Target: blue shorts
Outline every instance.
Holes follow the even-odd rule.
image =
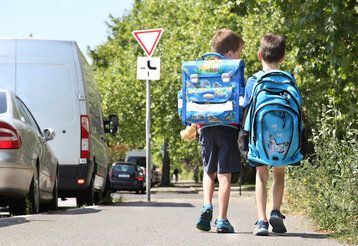
[[[216,172],[220,174],[229,173],[238,173],[241,171],[240,154],[238,143],[238,136],[239,130],[229,126],[211,126],[200,129],[199,141],[201,146],[203,166],[205,173],[212,173]]]

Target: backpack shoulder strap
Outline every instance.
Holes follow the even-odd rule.
[[[267,72],[263,74],[262,74],[260,78],[262,79],[269,76],[284,76],[288,78],[292,81],[296,81],[295,80],[292,74],[289,73],[281,70],[272,70]]]
[[[256,81],[260,79],[264,74],[265,76],[265,72],[262,70],[258,72],[257,72],[251,76],[256,80]]]

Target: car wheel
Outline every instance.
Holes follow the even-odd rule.
[[[41,205],[41,210],[45,212],[49,211],[49,210],[53,211],[57,211],[58,209],[58,174],[56,174],[54,185],[54,187],[52,192],[52,196],[53,196],[52,200],[48,203]]]
[[[31,213],[35,214],[39,213],[40,207],[40,201],[39,182],[38,171],[36,168],[35,171],[31,184],[30,189],[28,196],[29,206],[29,213]]]
[[[89,186],[86,190],[79,191],[79,193],[76,198],[77,202],[77,207],[81,207],[86,205],[89,206],[93,205],[94,201],[94,196],[93,181],[93,177],[92,179]]]

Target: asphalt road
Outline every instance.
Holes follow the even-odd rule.
[[[253,192],[244,192],[241,197],[237,191],[233,191],[229,212],[229,219],[235,228],[236,234],[217,234],[214,226],[210,232],[199,232],[195,227],[195,222],[200,212],[202,200],[202,194],[192,189],[187,190],[163,191],[152,194],[152,202],[146,203],[146,195],[137,195],[129,193],[117,193],[112,195],[116,199],[122,198],[122,201],[110,206],[94,206],[82,208],[72,208],[75,204],[75,200],[71,199],[60,203],[62,210],[56,213],[0,218],[0,245],[37,245],[125,245],[241,245],[286,245],[304,245],[327,246],[342,245],[329,238],[328,234],[314,232],[310,224],[304,219],[291,215],[287,215],[286,224],[289,232],[281,235],[270,233],[269,237],[257,237],[252,234],[256,215]],[[214,203],[214,216],[217,215],[217,205]]]

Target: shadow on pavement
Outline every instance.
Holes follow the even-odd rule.
[[[115,206],[132,207],[194,207],[192,204],[188,203],[181,203],[163,202],[147,202],[140,201],[136,202],[125,202],[117,203],[109,206]]]
[[[290,232],[292,233],[288,233],[278,234],[270,233],[270,236],[283,237],[297,237],[313,239],[322,239],[329,238],[330,236],[330,234],[326,234],[310,233],[304,233],[300,232],[294,233]]]
[[[88,208],[84,207],[86,208],[76,208],[68,210],[60,211],[52,213],[50,214],[59,215],[78,215],[89,214],[101,212],[101,210],[93,208]]]
[[[323,239],[330,238],[330,234],[326,234],[308,233],[304,233],[300,232],[294,233],[286,233],[278,234],[270,232],[269,235],[269,237],[299,237],[309,239]],[[253,235],[253,232],[247,232],[239,231],[238,234]]]
[[[26,218],[20,217],[10,217],[8,218],[4,218],[0,219],[0,228],[3,227],[11,226],[25,223],[30,222],[30,220],[29,222]]]

